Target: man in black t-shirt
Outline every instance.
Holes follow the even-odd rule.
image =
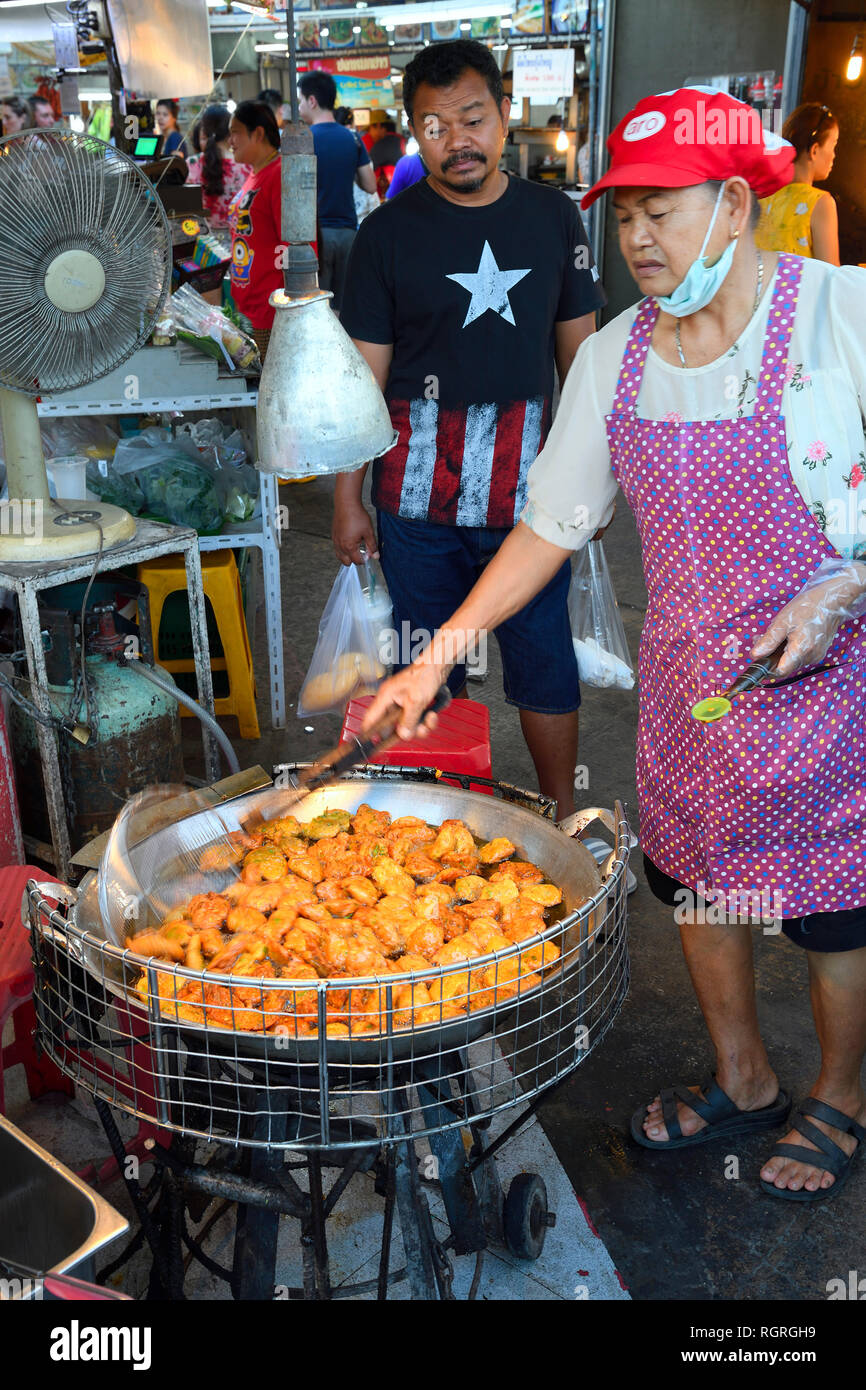
[[[555,364],[562,380],[605,299],[577,209],[560,191],[511,177],[498,169],[511,108],[490,50],[470,39],[432,45],[415,56],[404,72],[404,105],[429,175],[368,216],[356,236],[348,268],[341,319],[385,392],[398,441],[373,467],[373,501],[378,513],[378,545],[361,497],[365,469],[337,477],[333,534],[337,555],[346,564],[360,561],[360,544],[379,552],[394,606],[398,664],[409,664],[423,640],[459,607],[483,567],[518,521],[525,502],[526,475],[549,430]],[[534,601],[498,630],[507,700],[517,706],[542,791],[558,800],[560,816],[572,810],[579,688],[567,612],[568,564]],[[464,666],[451,673],[452,691],[463,686]]]

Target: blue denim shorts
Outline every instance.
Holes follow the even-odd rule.
[[[427,634],[432,635],[461,605],[510,532],[509,528],[473,528],[410,520],[377,511],[380,559],[393,605],[396,642],[395,666],[406,666],[418,655]],[[580,704],[580,686],[567,608],[571,569],[567,560],[556,575],[524,609],[499,626],[495,633],[501,653],[504,691],[507,702],[529,712],[560,714],[573,712]],[[447,680],[453,694],[460,690],[466,679],[466,665],[456,666]]]

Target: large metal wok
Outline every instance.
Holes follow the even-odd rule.
[[[440,783],[429,770],[364,768],[291,809],[305,820],[332,806],[354,812],[362,803],[435,822],[460,817],[481,840],[504,834],[562,890],[564,901],[541,935],[490,956],[473,958],[470,970],[515,957],[544,941],[553,941],[562,953],[535,985],[507,998],[488,988],[495,1003],[425,1027],[397,1028],[389,991],[402,978],[352,980],[352,990],[366,987],[385,998],[381,1032],[335,1036],[326,1033],[329,991],[345,987],[345,981],[261,981],[263,988],[317,990],[318,1034],[303,1038],[181,1022],[157,1005],[159,979],[208,981],[248,990],[259,983],[247,977],[201,973],[136,955],[113,940],[100,907],[99,878],[91,873],[78,890],[32,885],[29,898],[39,1040],[62,1070],[107,1104],[186,1135],[258,1148],[338,1149],[401,1141],[408,1135],[430,1135],[523,1104],[572,1072],[601,1041],[619,1011],[627,991],[626,876],[630,834],[621,806],[616,805],[615,846],[603,878],[591,855],[550,820],[550,803],[502,783],[489,783],[491,796]],[[194,886],[204,824],[197,814],[146,826],[138,847],[130,842],[122,908],[128,908],[132,883],[139,920],[119,926],[121,944],[131,926],[148,926],[148,914],[186,900]],[[226,830],[240,826],[262,801],[257,793],[220,806]],[[468,969],[463,963],[418,971],[423,978]],[[133,989],[144,968],[148,972],[148,1005]],[[67,900],[67,916],[52,907],[51,898]]]
[[[527,1003],[581,963],[599,918],[596,910],[625,875],[628,833],[621,807],[616,808],[619,850],[606,884],[594,859],[580,842],[565,836],[552,821],[519,805],[440,783],[431,784],[353,777],[310,795],[292,810],[303,823],[333,807],[355,812],[363,802],[396,816],[415,815],[435,825],[450,817],[460,817],[482,841],[506,834],[516,844],[519,858],[531,860],[560,888],[564,897],[540,940],[554,940],[561,950],[561,963],[549,969],[538,987],[462,1017],[422,1029],[394,1028],[392,1010],[386,1011],[387,1027],[380,1034],[329,1038],[322,1027],[318,1037],[302,1038],[219,1028],[157,1017],[155,1002],[149,1012],[132,988],[145,967],[151,972],[151,997],[155,1000],[158,974],[167,972],[179,982],[185,979],[271,988],[275,982],[197,972],[155,961],[148,963],[128,950],[100,903],[96,874],[86,877],[72,910],[69,943],[88,971],[136,1012],[151,1015],[159,1028],[180,1029],[186,1036],[205,1035],[209,1053],[221,1048],[250,1057],[313,1062],[326,1050],[329,1062],[380,1065],[386,1057],[398,1061],[437,1049],[463,1046],[489,1031],[497,1014]],[[208,811],[166,824],[133,848],[131,885],[137,882],[135,929],[151,926],[157,918],[153,903],[162,911],[181,905],[195,892],[221,887],[211,873],[196,883],[193,869],[212,821]],[[240,829],[271,795],[257,792],[223,805],[219,812],[227,830]],[[373,978],[352,980],[354,988],[394,985],[409,976],[392,976],[385,982]],[[518,953],[525,945],[476,960],[475,967]],[[424,977],[458,971],[462,966],[430,966]],[[322,1013],[327,1012],[327,980],[320,987]],[[298,982],[297,988],[309,990],[309,982]]]

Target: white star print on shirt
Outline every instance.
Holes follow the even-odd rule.
[[[456,273],[445,276],[457,283],[472,295],[462,327],[466,326],[489,309],[499,314],[508,322],[516,326],[514,317],[508,297],[508,291],[529,274],[531,268],[510,271],[500,270],[488,242],[485,240],[477,273]]]

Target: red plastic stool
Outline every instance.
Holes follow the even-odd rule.
[[[371,763],[394,766],[431,767],[442,769],[444,781],[452,781],[448,773],[473,774],[490,779],[492,772],[490,737],[490,715],[486,706],[474,701],[457,699],[438,718],[438,725],[426,738],[407,741],[371,759]],[[361,724],[372,697],[363,697],[348,702],[341,735],[343,741],[360,733]],[[488,788],[478,786],[475,790],[489,792]]]
[[[29,879],[48,882],[58,882],[40,869],[26,865],[0,868],[0,1035],[11,1014],[13,1020],[14,1040],[5,1046],[0,1046],[0,1113],[5,1114],[4,1071],[15,1064],[23,1064],[30,1097],[35,1099],[50,1091],[74,1095],[74,1085],[47,1055],[38,1056],[35,1044],[36,1015],[32,999],[34,983],[29,935],[21,916],[22,897]]]
[[[41,883],[59,883],[42,869],[31,866],[0,868],[0,1033],[11,1013],[13,1018],[14,1040],[0,1051],[0,1113],[5,1114],[3,1075],[5,1069],[17,1063],[24,1064],[29,1094],[33,1100],[48,1092],[57,1092],[72,1096],[75,1092],[74,1084],[47,1055],[37,1056],[35,1043],[36,1015],[32,997],[34,980],[28,931],[22,920],[22,898],[29,878]],[[157,1115],[152,1062],[141,1053],[148,1048],[145,1042],[135,1042],[130,1055],[130,1077],[127,1087],[118,1082],[118,1089],[127,1090],[137,1106]],[[170,1132],[142,1119],[135,1136],[125,1145],[126,1153],[142,1159],[147,1157],[146,1141],[152,1138],[165,1147],[171,1142]],[[91,1163],[77,1173],[86,1181],[104,1183],[117,1174],[117,1164],[111,1156],[98,1166]],[[133,1038],[148,1033],[145,1023],[128,1015],[119,1003],[117,1009],[122,1010]],[[83,1050],[82,1059],[99,1075],[101,1063]]]

